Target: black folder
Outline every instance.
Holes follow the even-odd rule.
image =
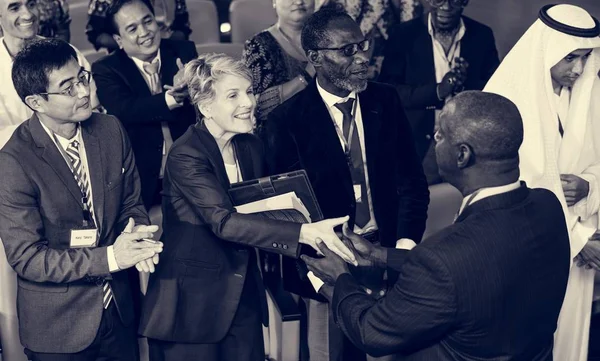
[[[304,170],[291,172],[232,184],[229,193],[232,202],[236,206],[288,193],[293,191],[308,210],[313,223],[324,219],[308,177]],[[283,279],[283,285],[286,290],[302,296],[324,301],[325,299],[315,292],[306,275],[308,271],[306,265],[299,259],[294,259],[287,257],[283,257],[281,263],[281,272]],[[306,223],[307,221],[301,213],[295,210],[284,210],[280,211],[269,211],[257,213],[272,219],[291,221],[299,223]],[[311,247],[301,244],[300,253],[315,257],[316,253]]]

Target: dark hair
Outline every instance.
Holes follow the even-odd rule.
[[[335,5],[329,5],[323,7],[309,17],[302,28],[301,37],[301,43],[305,52],[321,47],[323,43],[329,39],[328,34],[330,30],[330,24],[335,21],[347,20],[354,21],[343,9]]]
[[[449,137],[454,144],[467,143],[473,147],[478,159],[482,161],[504,161],[518,158],[518,152],[523,140],[523,124],[519,110],[513,102],[501,95],[479,91],[465,91],[456,96],[446,105],[455,104],[452,124],[449,130]]]
[[[154,16],[154,10],[149,0],[115,0],[109,7],[106,14],[106,21],[108,25],[107,29],[110,35],[119,35],[119,29],[115,19],[117,13],[125,6],[132,3],[139,2],[147,6],[150,11]]]
[[[12,79],[16,92],[24,103],[27,96],[48,92],[50,72],[57,70],[65,66],[71,61],[77,61],[77,54],[74,48],[66,42],[58,39],[49,38],[35,40],[29,43],[16,55],[12,68]],[[47,95],[41,95],[46,99]]]

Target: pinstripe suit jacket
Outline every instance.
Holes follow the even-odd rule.
[[[397,354],[399,360],[421,361],[470,360],[552,361],[553,335],[566,288],[570,262],[569,242],[566,225],[559,202],[551,192],[541,189],[529,189],[523,184],[519,189],[480,200],[465,209],[455,224],[426,240],[410,252],[389,252],[387,266],[400,272],[397,282],[385,298],[377,302],[366,294],[349,274],[342,275],[336,283],[332,304],[335,320],[356,345],[373,355]]]

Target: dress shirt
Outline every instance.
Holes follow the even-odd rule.
[[[144,70],[143,66],[145,62],[139,59],[134,57],[130,57],[138,68],[150,90],[151,88],[151,75]],[[164,92],[165,96],[165,100],[168,107],[171,110],[178,107],[183,104],[177,102],[174,97],[167,92]],[[154,62],[158,57],[158,61],[159,65],[158,68],[159,78],[160,76],[161,62],[160,49],[155,58],[148,62]]]
[[[455,58],[460,57],[461,51],[461,41],[464,36],[466,28],[465,27],[462,18],[460,20],[459,29],[447,54],[446,53],[443,46],[435,37],[435,31],[432,24],[431,13],[428,16],[428,31],[432,41],[433,52],[436,81],[439,85],[446,73],[448,73],[451,69]],[[437,125],[437,120],[441,111],[436,109],[435,112],[436,123]]]
[[[356,92],[351,92],[347,97],[342,98],[328,92],[319,85],[319,82],[317,78],[317,89],[327,108],[331,117],[337,125],[338,129],[343,129],[343,113],[334,104],[346,102],[349,98],[355,99],[356,103],[356,114],[354,118],[356,131],[358,132],[358,136],[360,143],[364,168],[365,180],[369,205],[370,220],[369,220],[363,229],[355,225],[354,228],[354,232],[358,234],[363,234],[377,229],[377,225],[373,209],[373,205],[370,186],[366,153],[366,148],[364,139],[364,129],[363,125],[359,98],[357,96]],[[341,147],[344,148],[344,139],[338,134]]]
[[[81,134],[81,127],[77,126],[77,131],[74,137],[70,139],[65,138],[56,133],[53,133],[41,120],[40,122],[44,129],[55,144],[58,147],[62,148],[62,150],[66,151],[69,145],[73,140],[77,140],[80,144],[79,149],[79,153],[83,170],[89,182],[90,200],[93,208],[93,188],[89,171],[88,163],[84,140]],[[119,270],[119,268],[114,253],[113,245],[107,247],[107,252],[109,268],[110,273]],[[99,224],[96,217],[95,209],[92,216],[96,225]],[[72,166],[69,159],[64,159],[71,170]],[[55,134],[56,138],[52,135]],[[58,140],[58,143],[55,141]]]
[[[457,216],[461,214],[468,205],[472,205],[476,202],[488,197],[512,191],[518,189],[521,185],[520,181],[516,181],[516,182],[501,186],[493,187],[481,188],[465,197],[464,197],[460,208]]]

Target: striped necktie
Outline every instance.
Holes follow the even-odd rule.
[[[95,226],[95,219],[94,210],[92,202],[90,181],[82,163],[79,150],[80,146],[79,142],[75,139],[70,142],[66,150],[66,152],[70,159],[72,164],[72,172],[82,192],[86,199],[86,205],[90,213],[92,222],[92,226]],[[107,280],[103,280],[102,284],[103,292],[103,305],[104,309],[107,309],[113,297],[111,288],[109,283]],[[98,238],[99,240],[99,233]]]

